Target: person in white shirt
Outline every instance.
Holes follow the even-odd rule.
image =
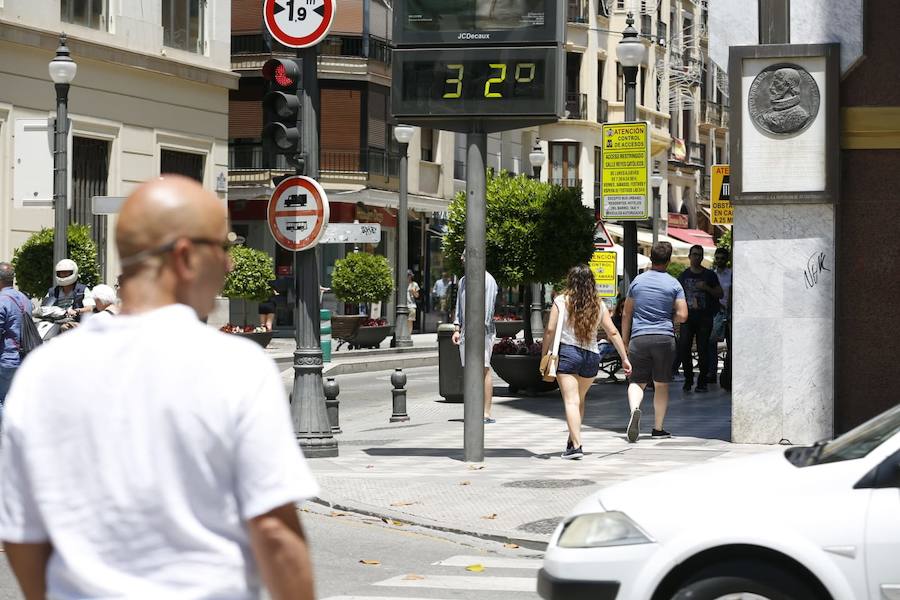
[[[179,176],[167,176],[140,186],[123,205],[115,233],[123,271],[121,279],[122,313],[112,319],[90,319],[79,329],[37,349],[22,366],[8,397],[0,448],[0,540],[26,599],[126,598],[257,599],[264,585],[273,600],[314,598],[313,581],[308,550],[295,505],[319,492],[295,440],[285,391],[276,366],[256,344],[217,331],[199,322],[210,313],[231,264],[227,249],[231,242],[224,203],[193,181]],[[74,355],[105,357],[94,361],[72,361]]]
[[[420,295],[420,287],[416,281],[414,281],[414,275],[412,270],[408,270],[407,275],[407,292],[408,322],[408,333],[412,334],[417,315],[417,301]]]
[[[713,271],[717,276],[723,292],[723,297],[719,299],[720,307],[720,318],[725,317],[725,338],[731,337],[728,332],[729,328],[730,315],[728,311],[729,303],[728,303],[732,285],[733,272],[731,268],[727,266],[730,258],[730,251],[726,248],[720,247],[715,250]],[[706,379],[710,383],[715,383],[717,379],[718,361],[718,341],[711,338],[709,346],[709,372]]]
[[[446,313],[448,304],[450,287],[452,283],[452,281],[448,272],[444,271],[441,278],[435,281],[432,291],[433,300],[438,309],[442,313]]]

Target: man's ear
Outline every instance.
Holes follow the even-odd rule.
[[[179,278],[184,279],[191,279],[195,276],[194,269],[194,259],[193,254],[190,249],[190,242],[185,239],[178,239],[170,254],[172,263],[172,267]]]

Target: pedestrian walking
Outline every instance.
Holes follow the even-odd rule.
[[[417,302],[420,296],[420,287],[414,279],[414,275],[412,270],[407,270],[407,292],[408,322],[408,333],[412,334],[417,315]]]
[[[654,390],[654,427],[651,432],[652,438],[668,438],[672,435],[664,429],[664,421],[668,405],[669,390],[676,347],[673,322],[682,323],[688,318],[688,310],[684,291],[679,281],[668,274],[667,269],[671,259],[672,247],[669,242],[658,242],[651,247],[651,268],[636,277],[630,286],[623,313],[622,333],[632,364],[632,373],[628,388],[628,398],[631,413],[627,427],[627,441],[634,443],[639,437],[641,412],[640,407],[646,387],[652,382]]]
[[[13,378],[21,364],[20,348],[22,336],[22,324],[24,319],[30,319],[31,301],[23,294],[14,288],[14,268],[9,262],[0,262],[0,423],[2,423],[5,400],[12,383]]]
[[[490,365],[496,331],[493,316],[499,289],[495,280],[489,272],[485,271],[485,339],[484,368],[484,406],[483,419],[485,424],[492,424],[496,422],[492,415],[492,398],[493,390],[491,369]],[[465,368],[465,309],[466,277],[464,276],[459,280],[454,322],[455,328],[452,338],[453,343],[459,345],[462,364]],[[465,251],[461,256],[461,261],[465,266]]]
[[[9,394],[0,455],[0,535],[14,573],[27,598],[258,598],[263,584],[273,599],[314,598],[310,559],[295,504],[318,493],[317,486],[296,443],[283,384],[275,365],[256,344],[214,330],[199,321],[209,315],[231,265],[227,250],[231,242],[224,203],[192,180],[168,175],[140,186],[122,206],[115,233],[122,268],[122,314],[110,319],[88,319],[84,325],[36,351],[22,366]],[[103,356],[103,360],[72,360],[72,356]]]
[[[709,346],[713,320],[720,307],[719,301],[723,296],[723,291],[714,272],[702,266],[703,256],[703,247],[695,244],[689,251],[690,266],[682,272],[679,278],[686,298],[688,309],[688,319],[682,324],[679,339],[679,354],[685,374],[685,379],[682,389],[686,392],[690,391],[694,381],[692,351],[695,339],[698,356],[699,370],[695,392],[708,392],[707,375],[709,371]]]
[[[603,328],[608,339],[618,351],[626,375],[631,375],[632,368],[623,340],[613,323],[608,309],[597,293],[594,274],[586,264],[578,264],[568,271],[565,291],[554,298],[543,340],[542,354],[547,355],[560,329],[556,377],[563,399],[569,434],[566,449],[560,456],[565,459],[580,459],[584,455],[581,437],[581,427],[584,417],[586,393],[599,372],[600,356],[597,335],[599,326]]]
[[[101,318],[109,318],[117,314],[119,309],[117,294],[114,288],[105,284],[99,284],[91,289],[94,301],[94,306],[90,319]]]
[[[733,276],[732,270],[728,265],[730,253],[726,247],[720,247],[715,250],[713,271],[716,275],[724,295],[719,300],[718,310],[714,317],[709,352],[709,370],[707,374],[707,383],[716,383],[718,374],[718,341],[728,341],[730,316],[729,305],[729,299]],[[726,372],[723,367],[722,375],[726,376]]]

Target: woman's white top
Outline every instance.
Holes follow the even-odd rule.
[[[579,341],[576,336],[574,330],[574,323],[571,317],[567,312],[567,297],[564,295],[559,295],[553,300],[559,312],[559,319],[564,321],[561,332],[561,344],[565,344],[578,347],[599,354],[599,348],[597,339],[595,334],[588,344]],[[602,311],[606,310],[605,304],[601,302],[601,320],[602,318]],[[565,319],[562,318],[565,314]]]

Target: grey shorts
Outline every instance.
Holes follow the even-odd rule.
[[[628,356],[632,366],[631,382],[642,384],[649,384],[651,380],[660,383],[669,383],[672,378],[672,367],[676,353],[676,342],[674,336],[664,335],[645,335],[631,338],[628,350]]]
[[[492,335],[486,335],[485,338],[484,365],[485,368],[489,368],[492,354],[493,346],[495,342],[495,337]],[[462,337],[459,348],[461,363],[464,368],[465,365],[465,339]]]

